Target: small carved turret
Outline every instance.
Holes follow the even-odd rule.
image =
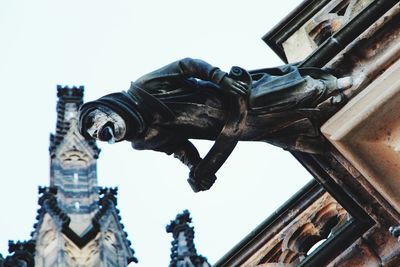
[[[23,242],[19,241],[15,242],[13,241],[9,241],[9,252],[11,254],[4,259],[0,253],[0,267],[34,267],[35,242],[32,240],[28,241]]]
[[[175,219],[171,221],[169,225],[166,226],[167,233],[172,233],[174,239],[172,242],[170,267],[207,267],[212,266],[208,263],[206,258],[202,256],[197,254],[194,243],[194,227],[189,225],[192,221],[190,214],[188,210],[184,210],[183,213],[177,215]]]

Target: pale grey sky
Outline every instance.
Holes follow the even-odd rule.
[[[201,58],[227,72],[233,64],[249,69],[278,66],[283,63],[260,38],[301,1],[297,0],[265,1],[214,0],[126,1],[72,0],[66,1],[44,0],[1,0],[0,5],[0,41],[1,139],[0,253],[6,254],[8,240],[27,240],[33,228],[37,207],[37,186],[49,184],[49,134],[55,130],[56,85],[85,85],[85,100],[92,100],[110,92],[127,90],[131,81],[148,72],[183,57]],[[188,171],[178,160],[161,153],[131,150],[129,143],[99,144],[102,150],[98,164],[99,186],[119,186],[119,203],[122,219],[139,260],[138,266],[168,266],[171,236],[165,232],[165,226],[178,213],[188,208],[191,212],[196,232],[195,241],[198,252],[214,263],[307,182],[311,177],[289,153],[261,142],[253,143],[240,143],[226,163],[217,174],[218,180],[210,191],[194,194],[186,181]],[[212,143],[196,142],[204,155]]]

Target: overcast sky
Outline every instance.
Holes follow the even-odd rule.
[[[46,0],[1,0],[0,5],[0,49],[1,123],[0,138],[1,142],[0,253],[6,254],[8,240],[27,240],[35,222],[38,196],[37,187],[49,184],[49,133],[55,131],[56,115],[56,85],[85,86],[85,100],[93,100],[105,94],[128,89],[131,81],[146,73],[183,57],[200,58],[226,71],[234,64],[249,69],[278,66],[283,63],[260,38],[302,1],[296,0],[264,1],[168,0],[126,1],[72,0],[64,1]],[[189,209],[193,218],[197,251],[214,263],[312,178],[289,153],[261,142],[240,143],[217,174],[218,180],[210,191],[194,194],[186,182],[188,171],[178,160],[161,153],[132,150],[129,144],[125,142],[113,145],[99,144],[102,150],[98,164],[99,186],[119,186],[118,206],[140,266],[168,266],[172,236],[165,232],[165,225],[184,209]],[[204,156],[212,143],[202,141],[196,143]]]

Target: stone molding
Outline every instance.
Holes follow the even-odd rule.
[[[346,106],[325,123],[321,129],[322,132],[328,139],[352,164],[397,211],[400,212],[400,181],[398,177],[400,170],[400,121],[398,115],[400,112],[400,82],[398,78],[400,75],[400,60],[383,73],[383,74],[349,102]]]

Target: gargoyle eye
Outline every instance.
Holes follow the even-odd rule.
[[[89,114],[86,119],[85,122],[84,126],[87,130],[88,129],[93,126],[94,122],[94,116],[91,114]]]

